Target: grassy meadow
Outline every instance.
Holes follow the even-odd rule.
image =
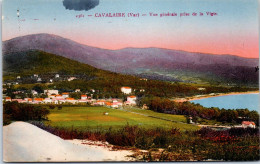
[[[156,113],[152,111],[130,107],[122,109],[113,109],[104,107],[72,106],[63,106],[62,109],[54,109],[50,106],[44,105],[38,105],[24,104],[16,102],[8,102],[4,104],[4,111],[3,116],[5,126],[13,122],[11,121],[28,121],[38,127],[64,139],[77,139],[97,141],[105,141],[115,146],[115,150],[123,148],[129,148],[137,151],[132,156],[138,161],[202,161],[206,160],[235,161],[246,161],[259,160],[259,128],[232,128],[224,130],[215,130],[208,128],[200,128],[194,125],[185,123],[185,116]],[[145,152],[136,150],[138,149],[146,150]],[[109,115],[105,115],[106,111]]]
[[[114,128],[119,128],[123,127],[128,124],[131,125],[137,125],[140,127],[148,129],[152,129],[157,127],[162,128],[170,129],[171,128],[177,128],[182,131],[191,130],[196,130],[200,129],[197,126],[189,124],[183,124],[186,122],[186,118],[184,116],[159,113],[154,112],[149,110],[144,110],[136,108],[129,108],[121,110],[122,109],[114,109],[103,107],[64,107],[60,110],[56,109],[51,109],[48,118],[50,120],[44,123],[53,127],[68,128],[74,128],[80,130],[82,130],[90,128],[94,130],[98,128],[99,129],[107,129],[111,127]],[[103,114],[107,111],[108,115]]]

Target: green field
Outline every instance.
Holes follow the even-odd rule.
[[[199,129],[197,126],[189,124],[184,123],[186,120],[184,116],[158,113],[148,110],[144,110],[135,108],[129,108],[124,110],[105,108],[107,107],[64,107],[60,110],[56,109],[51,109],[48,117],[50,121],[46,121],[45,123],[54,127],[74,128],[81,130],[92,128],[90,129],[107,129],[110,127],[119,128],[127,124],[132,125],[137,125],[144,128],[154,128],[158,127],[163,128],[178,128],[182,131],[189,130],[195,130]],[[104,115],[104,112],[108,112],[108,115]],[[148,116],[158,117],[154,118]],[[166,119],[168,120],[161,120]],[[171,120],[173,121],[166,121]]]
[[[126,110],[132,112],[140,113],[146,115],[152,116],[165,119],[170,120],[172,120],[174,122],[180,122],[185,123],[187,122],[185,117],[182,115],[176,115],[161,113],[155,112],[151,110],[144,110],[139,108],[129,107],[125,107]]]

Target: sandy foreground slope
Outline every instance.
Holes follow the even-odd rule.
[[[75,143],[67,140],[64,140],[37,127],[28,123],[22,122],[15,122],[11,124],[3,127],[3,157],[4,161],[9,162],[34,162],[38,161],[42,162],[73,161],[128,161],[132,159],[125,156],[133,154],[133,152],[124,150],[118,151],[111,151],[107,148],[99,146],[88,145]]]

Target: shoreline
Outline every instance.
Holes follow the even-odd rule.
[[[198,95],[190,97],[180,98],[175,99],[172,101],[179,102],[183,102],[197,100],[208,98],[214,97],[227,96],[233,95],[248,94],[259,94],[259,91],[249,91],[245,92],[237,92],[221,93],[214,93],[203,95]]]

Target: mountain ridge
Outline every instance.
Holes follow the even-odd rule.
[[[220,78],[220,82],[225,81],[225,83],[239,83],[248,81],[250,83],[258,83],[258,75],[254,75],[254,67],[259,66],[258,59],[252,58],[247,58],[231,55],[220,55],[200,53],[195,53],[177,50],[173,50],[160,48],[127,48],[116,50],[110,50],[84,45],[68,39],[56,35],[43,33],[41,34],[34,34],[11,39],[3,42],[3,54],[7,54],[13,52],[25,51],[34,49],[54,54],[74,60],[101,69],[119,73],[137,75],[148,74],[150,75],[170,77],[178,81],[195,82],[208,81],[206,82],[216,81]],[[249,73],[249,75],[245,75],[245,73]]]
[[[26,36],[43,35],[47,35],[55,37],[58,37],[69,41],[74,42],[83,46],[85,46],[102,50],[115,51],[130,49],[157,49],[173,51],[183,52],[199,54],[214,55],[229,56],[233,56],[241,58],[250,59],[260,59],[258,58],[252,58],[244,57],[234,54],[217,54],[213,53],[199,52],[190,51],[178,49],[163,48],[159,47],[152,47],[154,46],[148,47],[127,47],[116,49],[108,49],[99,47],[91,46],[90,46],[86,44],[80,43],[74,40],[59,36],[59,35],[44,33],[39,33],[37,34],[33,34],[25,35],[13,38],[3,41],[4,42],[8,42],[17,39],[22,38]]]

